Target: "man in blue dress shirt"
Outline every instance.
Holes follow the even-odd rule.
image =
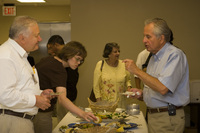
[[[133,74],[137,75],[141,79],[145,85],[143,91],[136,88],[133,88],[130,90],[136,93],[135,97],[144,100],[147,106],[148,116],[148,123],[149,133],[183,133],[185,128],[185,115],[183,107],[189,103],[189,69],[187,60],[186,56],[183,51],[178,48],[174,46],[170,43],[171,39],[173,38],[171,29],[168,26],[165,20],[158,18],[154,18],[145,21],[144,34],[143,42],[147,50],[153,54],[149,62],[146,73],[139,69],[135,64],[133,60],[126,59],[124,61],[126,65],[126,69]]]

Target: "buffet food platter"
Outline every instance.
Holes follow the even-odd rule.
[[[52,133],[102,133],[113,133],[111,132],[127,133],[133,132],[136,133],[148,133],[147,125],[144,117],[142,112],[139,113],[139,114],[132,116],[134,115],[128,115],[124,120],[124,121],[110,119],[106,121],[106,118],[105,121],[103,120],[99,123],[89,122],[92,123],[96,126],[90,128],[80,129],[79,129],[76,127],[71,127],[76,124],[88,123],[82,119],[75,116],[71,113],[69,111],[66,115],[58,124],[53,130]],[[125,109],[118,108],[114,111],[117,112],[121,112]],[[85,108],[85,111],[91,111],[91,109],[89,108]],[[122,122],[119,124],[121,124],[119,127],[118,122]],[[88,126],[83,126],[86,127],[90,127]],[[64,130],[61,130],[62,129]],[[110,132],[107,132],[108,131]]]
[[[84,131],[84,132],[89,131],[87,132],[90,133],[94,133],[98,128],[98,133],[101,133],[99,132],[100,128],[102,131],[104,133],[105,133],[105,131],[108,133],[116,132],[123,133],[128,131],[126,130],[134,129],[132,128],[137,128],[138,124],[134,123],[125,122],[121,122],[115,121],[116,122],[111,122],[107,123],[104,125],[94,123],[90,122],[83,122],[71,123],[67,125],[62,125],[59,129],[60,132],[63,133],[78,133]],[[111,129],[110,132],[107,131],[110,129]],[[103,130],[102,129],[107,129],[104,131],[105,130]],[[89,132],[90,129],[91,132]],[[91,131],[92,130],[94,131]]]
[[[83,118],[78,118],[79,120],[79,122],[75,122],[64,125],[61,125],[59,128],[60,133],[93,133],[98,131],[98,133],[101,133],[100,131],[102,131],[102,133],[113,133],[117,132],[122,133],[128,132],[126,131],[129,130],[139,127],[137,123],[129,122],[128,121],[129,116],[124,109],[119,109],[119,108],[114,111],[116,112],[106,112],[108,111],[101,112],[97,112],[93,114],[98,118],[98,121],[94,122],[87,122],[82,119]],[[88,112],[92,112],[93,111],[89,108],[84,109]]]

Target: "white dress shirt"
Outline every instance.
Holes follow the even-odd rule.
[[[142,66],[146,61],[148,57],[150,52],[145,49],[139,53],[137,57],[136,64],[136,66],[142,70]],[[137,75],[133,75],[136,77],[137,77]]]
[[[136,64],[138,68],[142,69],[142,66],[146,61],[148,57],[150,52],[145,49],[139,53],[136,61]]]
[[[28,54],[18,43],[13,40],[9,38],[5,43],[0,46],[0,109],[8,109],[17,112],[22,112],[26,113],[30,115],[34,115],[37,113],[38,109],[35,105],[36,101],[36,99],[35,95],[40,95],[40,92],[37,71],[32,68],[27,59]]]

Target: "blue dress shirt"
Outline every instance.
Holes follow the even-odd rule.
[[[173,104],[177,106],[183,106],[189,103],[190,90],[189,87],[189,69],[187,59],[183,51],[174,46],[169,43],[166,43],[161,50],[160,50],[154,55],[152,55],[147,68],[147,73],[152,76],[158,79],[162,84],[166,86],[169,90],[167,94],[163,95],[156,91],[155,91],[146,85],[144,87],[143,95],[145,103],[146,103],[147,107],[156,108],[162,107],[166,107],[169,103]]]

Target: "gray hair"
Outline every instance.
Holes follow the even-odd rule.
[[[21,34],[25,35],[25,36],[29,35],[30,31],[29,33],[29,27],[33,25],[37,24],[37,20],[31,17],[27,16],[18,16],[17,18],[16,16],[10,28],[9,32],[9,36],[11,39],[15,39]]]
[[[168,26],[165,20],[164,20],[160,18],[156,18],[152,19],[149,19],[145,21],[145,25],[147,25],[151,23],[155,24],[154,25],[154,31],[153,31],[157,38],[158,38],[162,35],[164,35],[165,39],[166,42],[170,42],[172,38],[171,33],[172,35],[172,32],[170,28]]]

